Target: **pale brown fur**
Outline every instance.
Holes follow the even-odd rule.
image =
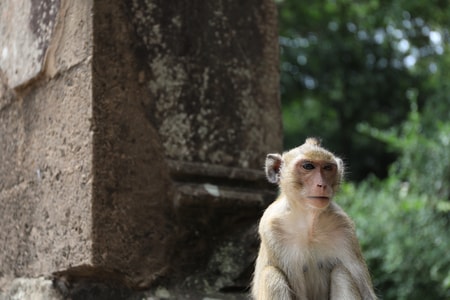
[[[321,147],[318,140],[310,138],[303,145],[283,154],[269,154],[266,161],[266,172],[269,181],[280,184],[280,196],[268,207],[260,221],[259,230],[261,245],[256,263],[252,291],[253,297],[258,300],[284,300],[297,299],[301,300],[346,299],[376,299],[369,274],[360,250],[353,223],[341,208],[331,200],[338,188],[344,173],[344,167],[342,161],[330,152]]]

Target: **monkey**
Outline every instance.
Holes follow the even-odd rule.
[[[354,223],[346,213],[332,200],[339,187],[344,175],[344,165],[343,160],[321,146],[319,138],[307,138],[304,144],[280,155],[276,153],[266,155],[265,172],[269,182],[277,184],[279,188],[279,195],[273,203],[269,205],[262,215],[258,229],[261,242],[256,262],[251,291],[253,298],[257,300],[329,300],[377,299],[373,289],[371,278],[356,235]]]

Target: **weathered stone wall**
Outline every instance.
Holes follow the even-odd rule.
[[[0,69],[1,74],[0,109],[0,273],[19,276],[32,276],[38,274],[47,274],[68,266],[89,263],[92,250],[92,220],[90,216],[92,193],[92,142],[91,121],[92,117],[91,74],[92,40],[90,36],[92,28],[91,7],[86,1],[60,5],[59,1],[25,1],[7,0],[1,2]]]
[[[275,4],[268,0],[204,2],[134,0],[130,1],[5,0],[0,3],[0,161],[0,277],[53,275],[55,286],[67,296],[74,287],[73,282],[108,282],[131,288],[148,288],[159,282],[176,291],[201,291],[211,294],[244,289],[248,284],[257,247],[255,226],[264,207],[273,199],[274,191],[265,182],[262,167],[266,153],[281,150],[281,127],[278,91],[278,54]]]
[[[211,3],[179,1],[156,1],[134,0],[132,6],[132,20],[142,45],[138,50],[142,65],[141,77],[148,89],[148,96],[142,99],[151,120],[160,133],[166,156],[173,160],[203,162],[236,167],[261,169],[261,156],[279,146],[280,136],[280,119],[274,116],[279,113],[278,100],[278,56],[275,6],[273,2],[264,0],[240,1],[231,0]]]
[[[94,52],[92,68],[93,76],[94,145],[93,143],[94,165],[93,230],[94,246],[93,258],[96,264],[117,268],[132,276],[139,285],[147,285],[156,274],[164,274],[169,267],[175,238],[171,193],[171,183],[167,163],[157,130],[149,120],[144,104],[145,99],[151,98],[146,89],[146,82],[142,74],[146,70],[145,61],[139,59],[137,53],[139,45],[131,19],[131,12],[128,1],[116,1],[100,0],[94,2]]]

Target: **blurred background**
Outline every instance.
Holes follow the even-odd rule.
[[[450,299],[450,117],[450,56],[449,47],[450,3],[446,1],[397,0],[383,1],[318,0],[314,1],[278,0],[281,55],[281,92],[284,128],[284,148],[288,149],[302,143],[307,136],[322,137],[323,145],[343,158],[347,166],[347,179],[337,201],[351,216],[357,225],[359,238],[372,275],[378,295],[383,299]]]

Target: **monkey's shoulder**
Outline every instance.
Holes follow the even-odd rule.
[[[282,220],[286,218],[290,214],[289,209],[286,203],[283,199],[278,199],[272,203],[265,211],[260,221],[259,230],[262,235],[266,232],[270,232],[274,229],[276,233],[277,232],[282,229]]]
[[[319,226],[325,228],[331,229],[330,230],[334,228],[340,230],[347,230],[354,231],[354,223],[341,207],[337,203],[332,202],[326,210],[320,215],[319,220]]]

